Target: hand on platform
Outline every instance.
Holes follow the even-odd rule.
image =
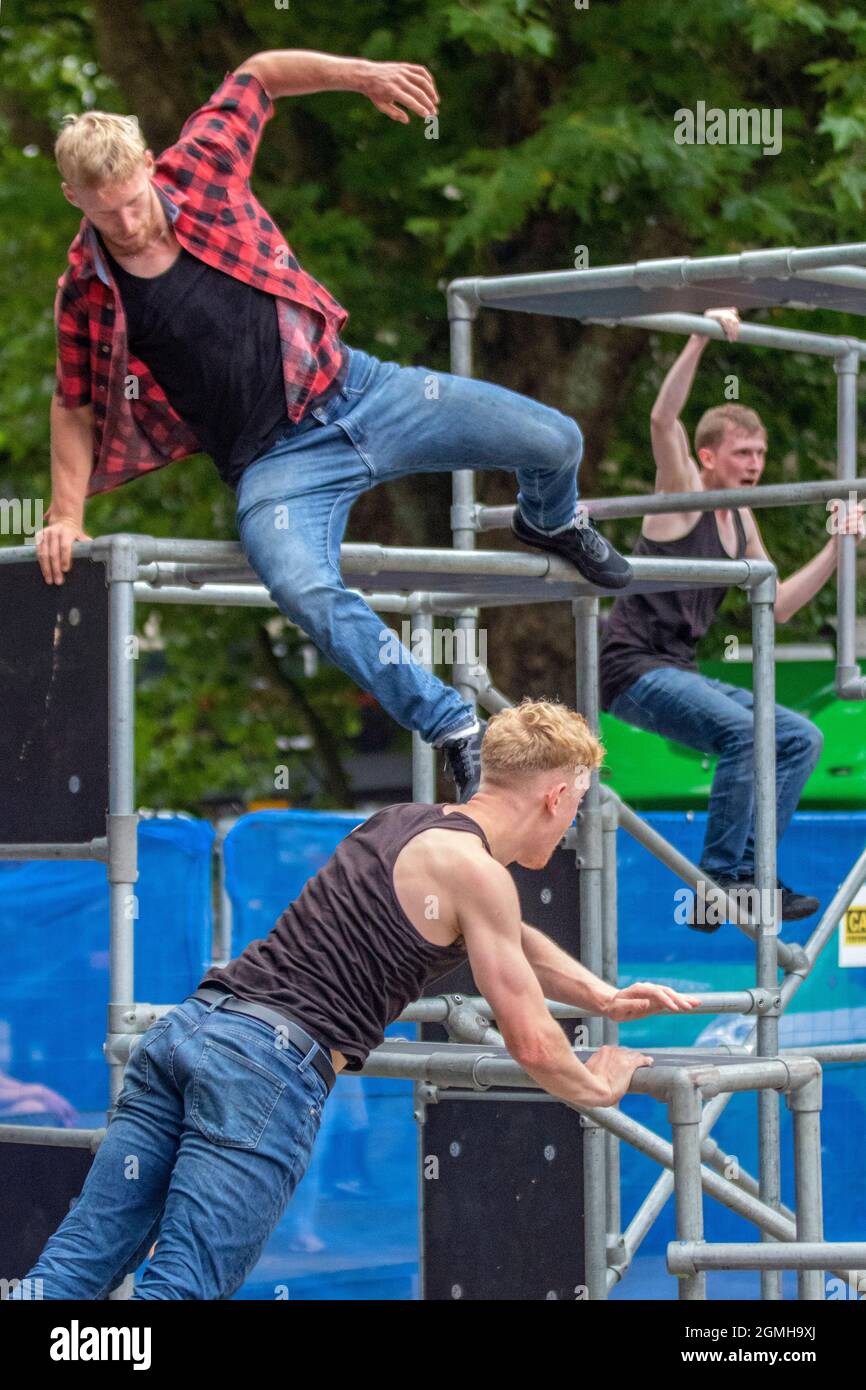
[[[615,1105],[628,1090],[634,1072],[641,1067],[653,1065],[653,1058],[638,1051],[617,1046],[603,1045],[585,1064],[588,1070],[600,1081],[608,1087],[608,1096],[600,1105]]]
[[[609,1001],[604,1010],[605,1016],[616,1022],[624,1022],[660,1013],[679,1012],[691,1012],[700,1002],[698,998],[681,994],[669,987],[651,983],[636,983],[618,991]]]
[[[39,530],[36,535],[36,549],[41,571],[46,582],[62,584],[64,573],[70,570],[72,563],[72,546],[75,541],[84,541],[92,539],[79,524],[70,518],[62,517]]]

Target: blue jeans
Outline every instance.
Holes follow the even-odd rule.
[[[709,875],[754,876],[754,729],[752,692],[701,674],[665,666],[645,673],[613,700],[609,711],[620,720],[705,753],[719,755],[710,795],[706,831],[700,866]],[[776,750],[776,820],[778,841],[787,829],[804,786],[818,762],[823,745],[823,735],[808,719],[777,704],[775,708]]]
[[[500,386],[422,367],[405,367],[350,348],[348,375],[341,389],[297,425],[288,424],[272,448],[247,467],[238,484],[236,519],[242,550],[281,611],[303,630],[324,656],[372,695],[397,723],[435,745],[474,720],[473,708],[401,647],[395,660],[395,642],[382,618],[343,584],[340,572],[340,548],[351,506],[361,493],[396,478],[461,469],[515,471],[520,511],[530,524],[550,532],[568,525],[577,510],[577,470],[582,454],[582,434],[571,417]]]
[[[158,1249],[137,1283],[134,1300],[216,1300],[230,1298],[248,1276],[308,1166],[328,1086],[310,1063],[318,1043],[306,1055],[266,1022],[189,997],[161,1018],[133,1046],[116,1106],[80,1195],[27,1274],[44,1299],[101,1299],[141,1264],[156,1239]],[[25,1297],[23,1281],[9,1298]]]

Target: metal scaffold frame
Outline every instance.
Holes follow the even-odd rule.
[[[700,995],[697,1012],[746,1014],[756,1019],[752,1035],[742,1047],[649,1049],[656,1063],[635,1073],[629,1093],[651,1095],[668,1106],[672,1143],[611,1107],[579,1111],[585,1135],[585,1248],[588,1297],[601,1300],[623,1275],[670,1193],[675,1195],[677,1240],[668,1249],[668,1266],[684,1299],[706,1298],[706,1269],[761,1269],[763,1298],[781,1298],[781,1269],[797,1269],[799,1298],[821,1300],[826,1268],[858,1282],[866,1265],[866,1244],[823,1241],[820,1133],[822,1064],[863,1062],[866,1043],[779,1051],[778,1019],[808,975],[866,876],[866,849],[853,865],[803,948],[780,941],[776,913],[774,601],[777,571],[766,561],[634,558],[634,591],[725,584],[747,590],[753,611],[757,913],[739,927],[756,943],[755,988]],[[0,844],[2,859],[94,859],[106,862],[109,886],[110,997],[105,1048],[113,1105],[133,1040],[173,1006],[137,1002],[133,977],[134,901],[138,874],[134,750],[135,686],[133,661],[136,602],[276,607],[235,542],[168,539],[122,533],[74,544],[75,561],[103,562],[109,591],[109,798],[105,836],[83,844]],[[722,334],[713,320],[662,309],[711,307],[724,283],[727,303],[795,303],[799,307],[866,308],[866,245],[747,253],[738,257],[652,262],[600,270],[456,281],[447,289],[454,373],[471,376],[471,327],[480,307],[538,310],[674,332]],[[564,561],[546,554],[475,550],[476,533],[507,524],[512,509],[477,506],[470,471],[454,473],[453,550],[343,545],[341,571],[377,612],[411,614],[414,629],[432,633],[435,615],[449,616],[472,639],[481,607],[565,601],[572,603],[577,657],[576,706],[598,730],[598,591]],[[401,1018],[444,1025],[451,1041],[442,1044],[390,1038],[370,1055],[364,1075],[412,1078],[421,1121],[426,1105],[449,1098],[483,1100],[493,1087],[500,1098],[515,1087],[535,1089],[537,1102],[556,1102],[509,1057],[484,1000],[445,995],[416,1002]],[[620,825],[691,887],[722,891],[598,779],[597,771],[566,842],[578,869],[583,963],[612,983],[617,983],[616,836]],[[744,324],[740,341],[832,357],[838,378],[838,483],[800,483],[664,498],[601,499],[588,504],[594,517],[725,506],[821,504],[841,492],[865,493],[866,479],[856,478],[857,373],[866,342]],[[759,1092],[759,1178],[738,1168],[736,1178],[710,1132],[732,1095],[748,1089]],[[866,685],[854,657],[855,537],[840,545],[837,694],[848,699],[866,698]],[[664,1170],[624,1231],[620,1214],[618,1144],[623,1140],[654,1159]],[[703,1242],[703,1193],[745,1217],[760,1230],[760,1244],[716,1245]],[[0,1125],[0,1141],[97,1147],[105,1131]],[[494,713],[509,703],[483,666],[456,665],[455,684],[464,697]],[[780,1203],[779,1093],[792,1111],[796,1212]],[[413,736],[413,797],[420,802],[435,800],[434,749]],[[609,1020],[589,1018],[589,1050],[617,1041],[617,1026]],[[0,565],[36,559],[32,545],[0,550]],[[554,1017],[571,1017],[581,1012],[552,1002]],[[113,1297],[129,1296],[129,1279]]]

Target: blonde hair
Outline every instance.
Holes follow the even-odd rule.
[[[67,114],[62,118],[61,129],[54,146],[55,161],[65,182],[74,187],[91,189],[107,183],[122,183],[134,175],[143,163],[147,147],[139,126],[138,118],[99,111],[89,111],[81,114]]]
[[[761,432],[766,439],[767,431],[762,419],[755,410],[733,403],[708,409],[700,418],[695,433],[695,447],[697,451],[703,448],[716,449],[722,441],[728,427],[751,434]]]
[[[482,781],[508,787],[537,773],[572,766],[589,770],[601,766],[606,749],[592,732],[584,716],[558,702],[526,698],[517,705],[506,709],[490,718],[480,753]]]

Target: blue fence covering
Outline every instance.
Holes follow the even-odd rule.
[[[109,994],[108,888],[105,864],[91,861],[2,861],[0,869],[0,1119],[19,1121],[20,1114],[42,1115],[41,1123],[81,1124],[80,1112],[105,1110],[108,1103],[108,1073],[102,1051],[106,1031]],[[134,961],[137,999],[164,1004],[180,999],[194,988],[211,961],[211,860],[213,832],[208,823],[180,816],[140,820],[138,830],[139,878],[135,889],[138,901]],[[51,1094],[20,1095],[20,1085],[49,1087]]]
[[[755,982],[754,947],[744,934],[729,925],[710,935],[699,934],[673,920],[682,883],[622,830],[618,834],[618,892],[621,986],[639,979],[655,979],[685,992],[745,988]],[[866,1129],[866,1068],[831,1066],[825,1070],[822,1127],[824,1155],[825,1236],[832,1240],[866,1239],[866,1191],[859,1176]],[[866,967],[841,967],[834,937],[780,1021],[781,1047],[866,1040]],[[866,812],[816,812],[797,814],[779,846],[778,869],[781,880],[799,891],[813,893],[825,907],[866,843]],[[656,1018],[620,1027],[621,1045],[639,1047],[696,1043],[701,1046],[743,1041],[755,1021],[738,1016]],[[665,1247],[675,1236],[673,1203],[669,1201],[641,1248],[636,1262],[612,1296],[628,1299],[676,1298],[678,1283],[665,1272]],[[754,1093],[734,1096],[713,1130],[713,1138],[747,1170],[757,1177],[757,1099]],[[699,861],[706,820],[705,813],[656,812],[645,818],[695,863]],[[661,1171],[656,1164],[622,1144],[623,1226],[627,1224]],[[708,1197],[704,1202],[706,1240],[731,1241],[755,1240],[755,1228]],[[757,1299],[760,1295],[760,1275],[749,1272],[709,1273],[708,1297]],[[622,1110],[669,1139],[663,1108],[649,1099],[634,1097],[623,1100]],[[791,1117],[781,1100],[783,1202],[794,1206]],[[789,942],[805,942],[818,923],[819,913],[807,921],[783,923],[782,937]],[[795,1275],[783,1275],[784,1297],[796,1297]]]
[[[416,1293],[418,1261],[416,1142],[411,1082],[343,1075],[328,1099],[310,1166],[257,1267],[237,1296],[249,1299],[275,1299],[287,1288],[292,1299],[406,1299]],[[237,954],[252,940],[267,933],[287,904],[297,896],[307,879],[325,863],[340,840],[364,819],[358,815],[333,812],[261,811],[239,818],[224,843],[226,887],[232,906],[232,956]],[[415,1026],[394,1024],[385,1035],[415,1038]]]
[[[104,865],[84,863],[4,863],[0,869],[0,1118],[36,1123],[103,1123],[107,1071],[102,1057],[108,970],[107,890]],[[311,1166],[253,1273],[237,1297],[251,1299],[406,1299],[418,1294],[416,1135],[409,1082],[343,1076],[329,1098]],[[211,830],[207,824],[175,816],[141,822],[135,994],[154,1003],[180,999],[193,988],[211,961]],[[676,920],[681,882],[622,831],[618,834],[621,985],[641,978],[663,981],[685,992],[738,988],[754,983],[754,950],[744,935],[728,925],[713,935],[698,935]],[[233,954],[269,931],[279,914],[361,818],[353,814],[266,811],[243,816],[225,839],[226,885],[233,913]],[[860,1177],[866,1126],[866,1069],[834,1066],[825,1072],[824,1149],[825,1232],[829,1239],[866,1240],[866,1194]],[[866,1039],[866,967],[841,967],[834,939],[780,1024],[783,1046]],[[782,880],[827,902],[861,850],[866,838],[866,813],[819,812],[798,814],[780,846],[779,869]],[[658,1018],[621,1026],[621,1043],[634,1048],[741,1040],[751,1020],[702,1016]],[[613,1297],[665,1299],[678,1293],[663,1263],[666,1244],[675,1235],[670,1201]],[[757,1174],[755,1095],[735,1096],[713,1131],[720,1145]],[[703,813],[656,812],[645,818],[695,862],[699,859],[705,824]],[[622,1145],[623,1225],[627,1224],[660,1172],[656,1164]],[[705,1204],[707,1240],[753,1240],[755,1229],[708,1198]],[[760,1276],[750,1273],[713,1273],[708,1276],[710,1298],[757,1298]],[[627,1097],[622,1109],[668,1138],[664,1109],[649,1099]],[[793,1204],[790,1118],[782,1102],[783,1197]],[[51,1089],[24,1103],[31,1113],[12,1113],[9,1100],[32,1082]],[[816,920],[784,925],[785,940],[805,941]],[[412,1026],[395,1024],[387,1034],[414,1037]],[[793,1276],[784,1275],[786,1296],[794,1297]]]

